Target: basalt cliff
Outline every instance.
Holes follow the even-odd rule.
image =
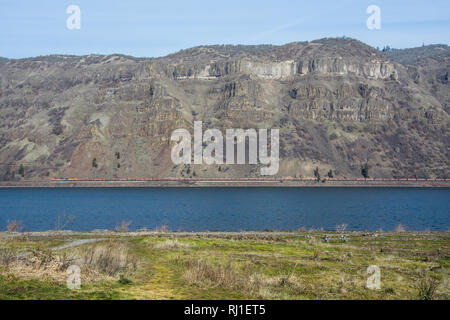
[[[449,136],[450,86],[448,79],[450,68],[450,48],[445,45],[426,46],[418,48],[381,52],[356,40],[342,38],[293,43],[280,46],[200,46],[159,58],[136,58],[122,55],[50,56],[22,59],[0,59],[0,180],[35,180],[53,177],[103,178],[170,177],[258,177],[259,165],[173,165],[170,155],[172,131],[178,128],[192,129],[194,120],[202,120],[204,129],[216,128],[224,131],[229,128],[278,128],[280,132],[280,167],[277,177],[311,177],[316,166],[324,176],[331,169],[337,177],[361,177],[361,167],[367,163],[372,177],[449,177]]]

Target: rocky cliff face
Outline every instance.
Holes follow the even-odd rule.
[[[359,177],[361,165],[369,162],[371,177],[449,177],[449,85],[448,80],[450,49],[446,46],[434,46],[382,53],[353,39],[324,39],[307,43],[293,43],[282,46],[213,46],[192,48],[162,58],[144,59],[118,55],[102,56],[52,56],[15,60],[1,59],[0,65],[0,176],[2,180],[23,179],[41,179],[47,177],[154,177],[163,176],[234,177],[257,176],[260,170],[254,165],[208,165],[174,166],[170,158],[171,144],[169,140],[172,130],[179,128],[192,129],[194,120],[202,120],[205,128],[280,128],[280,176],[311,176],[318,165],[323,175],[331,168],[337,176]],[[20,165],[24,166],[24,178],[17,174]]]

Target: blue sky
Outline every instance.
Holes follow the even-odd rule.
[[[425,44],[450,43],[450,0],[387,0],[377,1],[373,0],[295,1],[279,0],[275,1],[231,0],[210,1],[140,0],[119,1],[111,0],[44,0],[38,1],[0,0],[0,56],[15,58],[52,54],[73,54],[80,55],[94,53],[106,54],[119,53],[145,57],[161,56],[194,46],[205,44],[282,44],[295,41],[313,40],[317,38],[346,36],[356,38],[375,47],[387,45],[397,48],[413,47]],[[367,15],[366,8],[370,5],[378,5],[381,10],[381,30],[368,30],[366,26]],[[69,16],[66,12],[67,7],[72,4],[81,7],[81,30],[69,30],[66,26],[66,21]]]

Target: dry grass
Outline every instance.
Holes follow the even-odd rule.
[[[114,277],[120,274],[126,274],[135,270],[137,266],[137,261],[135,257],[131,255],[127,244],[123,242],[117,243],[118,242],[109,241],[109,242],[92,246],[85,248],[78,249],[78,252],[81,257],[80,260],[82,265],[88,268],[96,270],[106,275]]]
[[[62,281],[67,278],[66,271],[69,266],[74,263],[75,259],[71,258],[66,255],[56,255],[51,250],[45,249],[37,249],[27,254],[16,254],[6,249],[0,249],[0,266],[4,268],[4,271],[26,279],[33,279],[37,278],[42,279],[48,279]]]
[[[13,252],[9,250],[4,248],[0,248],[0,266],[7,268],[13,264],[17,257]]]
[[[128,274],[135,270],[137,266],[137,260],[129,252],[127,244],[109,241],[108,243],[89,246],[83,246],[71,249],[59,254],[52,250],[48,249],[37,249],[27,253],[21,254],[16,254],[7,249],[0,249],[0,267],[3,267],[3,272],[15,275],[20,278],[29,279],[47,279],[60,282],[67,280],[67,268],[72,265],[78,265],[81,269],[81,274],[82,282],[93,282],[106,279],[117,278],[121,275]]]
[[[319,260],[320,258],[320,253],[321,253],[319,249],[314,249],[313,252],[313,259],[315,260]]]
[[[190,249],[191,247],[191,245],[186,243],[181,242],[177,240],[167,240],[167,241],[155,243],[154,248],[159,249],[165,250],[176,249]]]
[[[234,290],[239,290],[244,293],[258,296],[264,299],[281,299],[284,297],[282,292],[289,292],[290,294],[297,295],[307,294],[309,289],[302,285],[293,272],[286,273],[272,278],[265,278],[260,275],[255,273],[249,274],[242,274],[232,267],[231,263],[224,265],[213,265],[202,259],[188,261],[187,269],[184,274],[184,278],[187,283],[191,285],[196,285],[203,288],[208,288],[219,287],[223,289]]]
[[[218,286],[231,289],[238,288],[242,285],[238,275],[232,268],[230,264],[223,266],[219,265],[217,266],[209,264],[208,262],[202,259],[197,260],[192,260],[188,262],[188,267],[184,275],[185,280],[191,285],[208,286]]]

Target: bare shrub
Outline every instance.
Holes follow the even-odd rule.
[[[336,231],[338,232],[342,232],[346,231],[346,230],[348,226],[348,224],[339,224],[341,225],[336,225]]]
[[[8,219],[8,223],[6,229],[9,232],[21,232],[24,230],[23,225],[21,221],[15,220],[9,221]]]
[[[155,243],[154,248],[159,249],[167,250],[172,249],[190,249],[191,247],[191,245],[186,243],[180,242],[177,240],[167,240],[167,241]]]
[[[260,280],[258,294],[265,298],[276,299],[286,299],[286,293],[289,296],[304,295],[310,293],[311,289],[307,287],[299,281],[299,279],[294,275],[294,271],[282,274],[277,277],[273,278],[263,279]]]
[[[74,259],[69,258],[65,255],[57,255],[49,249],[39,249],[39,248],[27,253],[17,254],[5,249],[0,249],[0,266],[5,267],[7,271],[19,277],[28,279],[37,278],[41,279],[44,278],[49,278],[53,280],[58,280],[62,281],[67,277],[66,272],[67,267],[73,263]]]
[[[427,276],[423,276],[419,281],[417,285],[418,291],[418,299],[423,300],[433,300],[438,286],[439,286],[439,281],[436,279],[432,277]]]
[[[395,230],[395,232],[404,232],[406,231],[406,227],[404,225],[400,224],[398,224]]]
[[[61,255],[57,255],[50,249],[38,249],[33,251],[31,255],[27,258],[31,261],[35,268],[40,269],[46,269],[50,271],[65,271],[75,260],[75,258],[67,256],[66,254]]]
[[[55,228],[56,231],[60,231],[63,230],[71,224],[72,224],[75,219],[75,216],[69,216],[65,214],[67,213],[63,213],[63,214],[57,217]]]
[[[116,225],[115,230],[117,232],[128,232],[129,230],[129,226],[131,225],[131,221],[127,221],[123,220],[118,224]]]
[[[277,280],[278,280],[277,286],[282,287],[295,287],[296,285],[295,281],[293,279],[293,274],[291,273],[287,273],[279,276]]]
[[[8,249],[2,248],[0,248],[0,266],[2,266],[8,268],[17,258],[17,256],[12,252]]]
[[[297,286],[297,284],[294,279],[294,271],[298,264],[297,261],[292,269],[292,271],[284,274],[281,274],[278,280],[278,285],[279,287],[283,287],[296,288]],[[317,250],[313,251],[316,252],[316,251]]]
[[[155,229],[156,233],[157,232],[165,233],[170,232],[170,231],[167,225],[163,224],[165,225],[157,226]]]
[[[127,245],[123,243],[119,243],[111,241],[105,244],[101,244],[81,249],[81,262],[83,266],[97,270],[109,276],[115,276],[121,273],[127,273],[136,269],[137,265],[137,261],[134,256],[129,253],[129,250]]]

